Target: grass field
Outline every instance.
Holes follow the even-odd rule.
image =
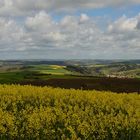
[[[0,140],[11,140],[18,139],[22,140],[26,139],[33,140],[39,139],[44,140],[84,140],[88,139],[89,140],[139,140],[140,138],[140,99],[140,95],[136,94],[117,94],[109,92],[88,91],[76,90],[66,90],[58,88],[26,86],[21,86],[13,85],[9,86],[5,85],[0,85]]]
[[[61,75],[63,75],[72,74],[72,72],[71,72],[67,70],[66,71],[66,66],[52,65],[34,65],[30,66],[33,67],[29,69],[29,70],[38,72],[44,74]]]
[[[55,79],[53,78],[64,79],[62,78],[68,79],[75,78],[79,78],[81,77],[74,75],[76,76],[74,76],[67,74],[63,74],[63,72],[58,74],[52,70],[51,69],[51,74],[48,72],[43,72],[47,70],[41,71],[43,70],[29,70],[27,71],[22,71],[8,72],[4,72],[0,73],[0,81],[1,85],[2,83],[4,84],[13,83],[17,82],[16,83],[23,81],[27,81],[42,80]]]
[[[30,80],[29,81],[38,79],[45,80],[52,78],[65,78],[63,77],[68,78],[70,78],[70,76],[68,75],[75,74],[69,71],[65,69],[67,68],[65,66],[53,65],[29,65],[29,66],[22,69],[20,69],[17,65],[17,67],[15,66],[14,68],[10,68],[4,67],[4,68],[0,70],[0,83],[11,83],[18,82],[26,80]]]

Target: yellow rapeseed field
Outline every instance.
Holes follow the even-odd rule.
[[[72,89],[68,90],[58,88],[44,87],[25,86],[13,85],[0,85],[0,140],[38,140],[140,140],[140,95],[135,93],[129,94],[119,94],[108,92],[89,91],[75,90]]]

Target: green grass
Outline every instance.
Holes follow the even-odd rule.
[[[54,74],[50,74],[50,75],[46,73],[41,73],[41,75],[39,70],[39,72],[35,71],[20,71],[16,72],[6,72],[0,73],[0,83],[3,84],[8,84],[18,82],[25,81],[40,80],[56,79],[62,79],[60,78],[65,79],[75,78],[79,78],[81,77],[74,75],[76,76],[71,75],[59,74],[58,75]],[[82,77],[85,78],[87,77]]]
[[[32,65],[32,69],[31,67],[29,70],[38,72],[44,74],[60,75],[72,74],[72,72],[71,72],[67,70],[66,71],[66,66],[51,65]]]
[[[107,65],[99,64],[95,64],[93,65],[89,65],[89,67],[93,67],[98,68],[105,67]]]
[[[25,75],[28,73],[25,72],[7,72],[3,73],[0,73],[0,83],[9,83],[23,80]]]
[[[69,75],[72,75],[72,72],[68,71],[65,66],[51,65],[29,65],[29,67],[23,69],[19,69],[15,71],[16,70],[10,71],[5,71],[7,70],[3,71],[1,69],[0,74],[0,83],[11,83],[18,82],[26,80],[36,80],[34,79],[46,80],[54,78],[69,78],[74,77]]]

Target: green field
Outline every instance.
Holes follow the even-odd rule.
[[[26,80],[32,80],[30,81],[39,79],[42,80],[46,80],[52,78],[71,78],[71,75],[75,75],[77,74],[78,76],[78,73],[69,71],[66,69],[66,66],[52,65],[30,65],[24,68],[20,68],[19,66],[14,66],[14,68],[12,67],[13,68],[7,67],[2,67],[0,70],[0,83],[11,83],[18,82]]]
[[[71,74],[73,73],[69,71],[66,69],[66,66],[52,65],[31,65],[32,69],[31,67],[29,70],[38,72],[44,74],[60,75],[64,75]]]

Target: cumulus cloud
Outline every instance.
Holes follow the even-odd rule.
[[[23,51],[28,49],[29,45],[31,42],[29,35],[25,32],[24,28],[20,26],[13,20],[2,18],[0,18],[0,54],[2,54],[2,52],[7,52],[11,51],[9,52],[16,51]]]
[[[24,20],[22,24],[20,24],[15,20],[0,17],[0,56],[3,57],[3,54],[9,53],[14,54],[10,56],[6,54],[7,58],[17,56],[17,58],[21,58],[19,54],[25,58],[130,58],[130,56],[137,58],[139,57],[140,47],[140,32],[139,28],[140,18],[140,14],[132,18],[128,18],[124,16],[109,24],[107,28],[103,30],[99,27],[93,17],[90,17],[84,13],[79,16],[72,16],[68,15],[64,17],[59,21],[54,20],[52,16],[44,11],[42,11],[32,16],[29,16]]]
[[[138,13],[138,15],[132,18],[128,18],[125,16],[123,16],[114,22],[109,25],[107,34],[108,36],[112,36],[112,43],[114,42],[114,45],[113,44],[111,45],[114,46],[121,51],[119,52],[125,55],[128,55],[130,57],[136,55],[134,56],[138,56],[140,52],[140,39],[139,41],[140,36],[139,23],[140,19],[140,15]]]
[[[137,27],[139,23],[139,19],[140,15],[137,16],[133,18],[127,18],[125,15],[123,16],[110,25],[109,24],[108,30],[109,28],[109,31],[115,32],[120,31],[118,32],[123,31],[131,31],[137,28]]]
[[[53,25],[54,24],[55,24],[49,15],[47,14],[43,11],[40,12],[33,17],[29,17],[26,19],[26,23],[25,23],[27,28],[30,30],[44,30],[46,28],[50,29]]]
[[[105,0],[107,1],[101,0],[0,0],[0,15],[14,15],[12,16],[19,15],[29,15],[32,13],[43,10],[48,12],[49,11],[65,11],[69,12],[74,10],[83,9],[104,8],[102,7],[118,7],[123,6],[121,7],[128,5],[135,5],[140,4],[140,1],[138,0]]]

